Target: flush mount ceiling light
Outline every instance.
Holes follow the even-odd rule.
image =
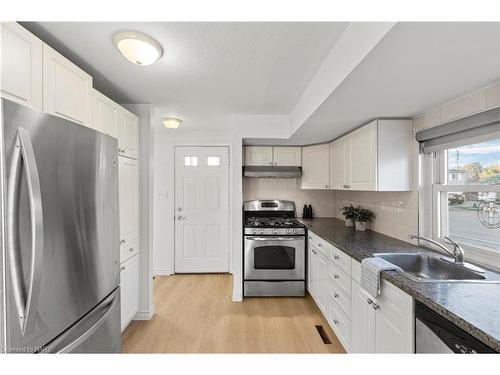
[[[171,129],[175,129],[179,127],[182,122],[182,120],[177,118],[171,117],[166,117],[162,119],[163,125],[167,128]]]
[[[149,65],[155,62],[162,56],[163,50],[160,44],[152,38],[142,33],[131,31],[127,31],[123,32],[120,32],[114,36],[113,40],[117,48],[126,59],[135,64],[140,65]]]

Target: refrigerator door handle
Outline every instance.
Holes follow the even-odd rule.
[[[25,128],[19,128],[11,161],[8,186],[7,209],[8,250],[14,298],[18,314],[21,331],[23,335],[31,329],[33,318],[29,319],[33,314],[33,310],[37,303],[40,287],[41,270],[43,255],[43,214],[39,176],[34,153],[29,134]],[[24,161],[28,189],[31,225],[31,258],[29,284],[26,289],[23,279],[22,261],[20,251],[20,244],[18,224],[18,197],[21,181],[21,165]]]
[[[119,289],[118,289],[102,303],[102,306],[98,307],[81,319],[81,321],[75,325],[74,329],[70,329],[62,334],[51,343],[48,344],[47,349],[47,353],[68,353],[72,351],[98,330],[106,320],[118,301],[119,293]],[[102,316],[84,332],[75,338],[75,331],[79,334],[78,325],[84,325],[86,321],[94,319],[100,315]]]

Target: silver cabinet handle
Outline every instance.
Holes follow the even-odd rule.
[[[11,273],[11,278],[15,303],[17,310],[22,335],[28,330],[28,326],[33,320],[29,319],[38,300],[41,274],[41,265],[44,250],[43,211],[39,176],[34,152],[29,134],[25,128],[18,128],[16,143],[12,155],[8,181],[7,208],[7,243]],[[24,160],[30,208],[31,230],[31,262],[28,286],[24,287],[24,278],[22,272],[22,260],[20,252],[20,241],[18,233],[18,195],[21,183],[21,164]]]
[[[335,273],[333,276],[336,280],[337,279],[339,278],[339,275]]]
[[[339,256],[338,255],[334,255],[334,258],[335,260],[339,260]]]
[[[186,217],[179,215],[177,216],[177,220],[185,220],[186,218]]]
[[[122,271],[126,269],[126,267],[125,266],[121,266],[120,268]]]
[[[339,321],[335,319],[334,319],[333,323],[336,325],[340,322]]]
[[[369,298],[368,297],[367,302],[369,305],[373,303],[373,301]]]
[[[340,296],[336,293],[334,293],[334,298],[338,298]]]
[[[328,188],[328,185],[323,186],[326,188]]]
[[[120,242],[120,244],[122,244],[126,242],[126,240],[125,239],[121,239]]]
[[[322,247],[323,246],[320,242],[318,245],[318,247]]]
[[[130,250],[128,251],[133,252],[135,249],[135,247],[132,247],[128,249]]]
[[[374,302],[372,306],[374,310],[376,310],[380,309],[380,306],[377,304],[375,303]]]

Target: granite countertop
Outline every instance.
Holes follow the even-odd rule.
[[[415,282],[394,271],[386,271],[382,273],[383,278],[395,285],[434,311],[498,352],[500,352],[500,283],[495,284],[477,283],[435,283]],[[331,218],[316,218],[314,219],[300,219],[311,231],[358,261],[371,256],[375,253],[386,252],[427,252],[436,253],[424,248],[372,231],[361,232],[345,226],[342,220]],[[485,273],[489,279],[500,280],[500,274],[489,270]]]

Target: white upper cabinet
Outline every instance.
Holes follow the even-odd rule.
[[[301,160],[302,151],[301,153],[301,147],[273,147],[273,160],[275,166],[302,166]]]
[[[349,180],[349,163],[349,141],[346,136],[331,143],[330,144],[330,189],[345,189],[347,184]]]
[[[388,119],[386,120],[376,120],[335,141],[330,143],[330,184],[332,189],[341,190],[388,191],[411,191],[412,157],[412,152],[414,148],[412,136],[412,120],[396,120]]]
[[[33,35],[17,23],[1,23],[1,96],[13,101],[29,106],[38,110],[42,110],[42,64],[43,42]]]
[[[329,177],[330,164],[329,148],[329,144],[320,144],[322,145],[306,146],[302,148],[302,165],[303,167],[301,189],[328,189],[330,184]]]
[[[118,116],[119,106],[114,102],[93,88],[92,93],[91,107],[92,127],[96,130],[116,138],[118,137]]]
[[[378,163],[377,158],[377,121],[375,121],[349,134],[348,169],[349,177],[348,188],[354,190],[368,190],[372,191],[377,190],[377,167]]]
[[[245,154],[244,165],[247,166],[271,166],[274,164],[273,159],[273,146],[246,146],[244,150]]]
[[[138,197],[139,192],[138,169],[138,161],[134,159],[123,157],[119,157],[119,197],[120,219],[120,248],[126,248],[138,237],[139,223]]]
[[[139,155],[138,144],[138,117],[123,108],[118,111],[118,118],[117,129],[119,148],[119,155],[121,155],[132,158],[137,159]]]
[[[43,46],[43,110],[48,113],[63,117],[86,126],[90,126],[90,104],[92,85],[92,77],[49,46],[45,44]]]

